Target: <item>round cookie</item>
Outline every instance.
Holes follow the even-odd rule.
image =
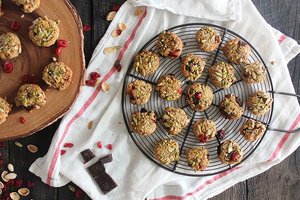
[[[266,130],[266,126],[262,123],[261,122],[250,119],[249,119],[241,126],[240,131],[241,135],[243,135],[245,139],[249,141],[253,141],[258,139],[262,137]]]
[[[224,54],[231,63],[240,64],[247,64],[248,62],[248,58],[251,52],[251,49],[249,45],[239,39],[234,39],[229,41],[228,41],[226,45],[222,48],[222,50]]]
[[[45,15],[45,17],[40,17],[33,21],[31,26],[29,28],[29,36],[33,43],[37,45],[37,46],[46,47],[52,46],[55,43],[59,36],[59,30],[58,23],[59,25],[59,20],[52,20],[48,19]]]
[[[244,111],[242,104],[239,99],[235,95],[231,94],[227,94],[223,99],[219,105],[219,108],[221,113],[224,118],[232,120],[239,119],[242,115]]]
[[[60,62],[56,61],[58,62],[52,62],[44,68],[43,73],[43,80],[51,87],[59,90],[63,90],[67,88],[71,82],[73,73],[71,69],[66,65],[62,62]]]
[[[166,100],[171,101],[177,100],[181,95],[182,94],[181,85],[180,81],[174,76],[172,75],[164,75],[159,78],[155,89],[159,94],[159,97]]]
[[[194,81],[200,78],[204,69],[206,62],[199,56],[190,53],[181,58],[181,71],[183,76],[188,79],[192,81]]]
[[[197,121],[196,121],[193,128],[193,131],[196,137],[200,142],[205,143],[215,138],[216,132],[216,126],[214,121],[206,119],[201,119]]]
[[[235,73],[234,75],[234,70],[233,66],[228,63],[224,62],[217,62],[211,67],[210,67],[208,71],[209,77],[211,81],[216,87],[223,88],[229,88],[236,80]]]
[[[0,125],[6,121],[8,117],[9,112],[11,111],[11,107],[12,107],[6,100],[0,97]]]
[[[207,166],[208,166],[209,162],[209,154],[207,149],[203,147],[198,147],[190,149],[189,149],[186,151],[187,161],[189,165],[193,170],[198,171],[204,171]]]
[[[44,92],[38,85],[34,84],[23,84],[19,89],[17,93],[17,95],[15,99],[16,106],[21,107],[23,107],[30,110],[33,109],[38,109],[46,104],[46,97]]]
[[[205,27],[198,30],[195,36],[195,38],[198,44],[200,49],[205,52],[210,52],[216,50],[221,42],[221,38],[219,34],[211,27]]]
[[[195,84],[190,85],[187,90],[187,94],[186,101],[187,103],[193,110],[198,111],[203,111],[209,108],[212,103],[213,99],[213,92],[211,88],[207,85],[202,84],[198,83],[193,83]]]
[[[154,52],[146,50],[143,50],[136,55],[134,59],[133,68],[137,71],[143,76],[150,75],[154,74],[159,66],[160,63],[159,56]]]
[[[0,35],[0,58],[3,59],[11,59],[15,58],[22,52],[21,43],[19,38],[16,34],[9,32]]]
[[[262,91],[257,91],[248,98],[247,105],[248,110],[253,114],[258,116],[263,115],[267,112],[268,112],[272,105],[273,99],[270,97],[269,97],[267,93]]]
[[[170,135],[175,135],[179,134],[182,130],[184,128],[188,125],[189,121],[186,114],[183,109],[172,107],[167,107],[164,112],[162,119],[163,119],[163,124],[166,129]]]
[[[13,3],[17,5],[22,7],[23,12],[27,13],[31,13],[32,12],[40,6],[40,0],[11,0]]]
[[[127,95],[129,95],[130,99],[130,103],[134,104],[135,105],[141,105],[147,103],[150,98],[152,90],[152,88],[151,84],[145,82],[145,81],[140,80],[136,80],[134,81],[128,85],[127,90]]]
[[[218,148],[218,157],[221,162],[225,164],[236,164],[240,162],[243,158],[243,154],[242,150],[239,145],[239,144],[234,141],[230,140],[225,140]]]
[[[164,139],[166,140],[162,140],[157,143],[154,150],[155,156],[157,160],[166,165],[170,164],[171,162],[178,161],[180,157],[179,146],[177,142],[175,140],[171,139]]]
[[[162,57],[173,58],[177,58],[181,55],[183,46],[182,40],[174,33],[168,31],[164,31],[166,32],[161,33],[158,38],[157,49],[159,53]]]
[[[243,69],[243,80],[248,84],[253,84],[260,83],[264,81],[266,77],[266,71],[262,63],[258,62],[253,62],[255,63],[247,64]]]
[[[152,111],[148,111],[150,112],[136,112],[132,113],[131,124],[134,132],[140,135],[146,136],[151,134],[154,133],[157,127],[156,120],[156,116],[154,112]]]

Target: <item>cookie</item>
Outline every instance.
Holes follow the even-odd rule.
[[[180,81],[174,76],[172,75],[164,75],[159,78],[155,89],[159,94],[159,97],[166,100],[171,101],[177,100],[181,95],[182,94],[181,85]]]
[[[0,17],[4,15],[3,6],[2,0],[0,0]]]
[[[186,151],[187,161],[189,165],[193,170],[198,171],[204,171],[207,167],[209,163],[209,154],[207,149],[203,147],[197,147],[195,148],[189,149]]]
[[[155,132],[155,131],[157,127],[156,116],[154,112],[153,111],[145,112],[141,111],[143,112],[136,112],[132,113],[131,122],[132,127],[134,132],[140,135],[149,135]]]
[[[143,76],[150,75],[154,74],[159,66],[160,63],[159,56],[154,52],[146,50],[139,52],[135,57],[134,59],[133,68],[137,71]]]
[[[9,32],[0,35],[0,58],[3,59],[11,59],[15,58],[22,52],[21,43],[19,38],[16,34]]]
[[[273,99],[265,92],[261,91],[257,91],[248,98],[247,105],[248,110],[253,114],[258,116],[263,115],[269,111],[272,105],[273,101]]]
[[[182,40],[174,33],[168,31],[164,31],[166,32],[161,33],[158,38],[157,49],[159,53],[162,57],[171,58],[171,59],[176,58],[177,58],[181,55],[183,46]]]
[[[206,119],[200,119],[194,123],[193,131],[196,137],[200,142],[205,143],[215,138],[216,132],[216,126],[214,121]]]
[[[183,76],[189,80],[194,81],[200,78],[204,69],[206,62],[199,56],[190,53],[181,58],[181,71]]]
[[[166,165],[170,164],[171,162],[178,161],[180,157],[179,145],[178,144],[175,140],[171,139],[164,139],[166,140],[162,140],[157,143],[154,150],[155,156],[157,160]]]
[[[264,81],[266,77],[266,70],[263,65],[262,63],[258,62],[253,62],[255,63],[248,64],[243,67],[243,81],[247,83],[248,84],[255,84],[260,83]]]
[[[40,0],[11,0],[13,3],[19,6],[21,6],[21,7],[23,11],[23,12],[27,13],[31,13],[35,10],[40,6]]]
[[[235,73],[234,75],[234,70],[233,66],[228,63],[220,61],[220,62],[215,63],[212,67],[210,67],[208,71],[209,77],[211,81],[216,87],[223,88],[229,88],[236,80]]]
[[[59,36],[59,30],[58,23],[59,25],[59,20],[52,20],[45,16],[46,17],[40,17],[33,21],[32,25],[29,28],[29,36],[32,42],[38,46],[44,47],[48,47],[54,45]]]
[[[148,102],[151,96],[152,88],[151,84],[145,82],[145,81],[140,80],[136,80],[134,81],[128,85],[127,90],[127,95],[129,95],[130,99],[130,103],[134,104],[135,105],[140,105],[144,104]]]
[[[203,111],[209,108],[212,103],[213,99],[213,92],[211,88],[207,85],[202,84],[198,83],[193,83],[195,84],[190,85],[187,90],[187,94],[186,101],[187,103],[193,110],[198,111]]]
[[[250,119],[249,119],[241,126],[240,131],[241,135],[243,135],[245,139],[249,141],[253,141],[258,139],[262,137],[266,130],[266,125],[265,125],[262,123],[261,122]]]
[[[167,107],[164,112],[162,119],[163,119],[163,124],[166,129],[170,135],[175,135],[179,134],[182,130],[184,128],[188,125],[189,121],[186,114],[183,109],[172,107]]]
[[[0,97],[0,125],[6,121],[8,117],[9,112],[11,111],[11,107],[12,107],[6,100]]]
[[[240,162],[243,158],[243,154],[242,150],[239,145],[239,144],[234,141],[230,140],[225,140],[218,148],[218,157],[221,162],[225,164],[236,164]]]
[[[62,62],[60,62],[56,61],[58,62],[53,62],[46,66],[43,71],[43,80],[51,87],[60,90],[64,90],[68,87],[72,80],[72,75],[73,73],[71,69],[66,65]]]
[[[227,94],[220,103],[219,105],[219,109],[223,117],[227,119],[234,120],[239,119],[242,115],[244,111],[242,104],[239,99],[235,95],[231,94]]]
[[[16,96],[15,101],[16,106],[21,107],[23,107],[29,110],[36,109],[38,109],[46,104],[46,97],[44,92],[38,85],[34,84],[23,84],[19,89]]]
[[[210,52],[216,50],[221,42],[221,38],[219,34],[211,27],[205,27],[198,30],[195,36],[195,38],[198,44],[200,49],[205,52]]]
[[[222,50],[224,54],[231,63],[238,64],[245,64],[249,63],[248,58],[251,52],[251,49],[249,45],[239,39],[234,39],[229,41],[228,41],[226,45],[222,48]]]

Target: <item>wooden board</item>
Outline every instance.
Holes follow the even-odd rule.
[[[14,99],[18,89],[22,82],[22,76],[26,74],[33,74],[39,78],[39,84],[45,92],[47,100],[46,106],[39,109],[28,112],[24,109],[18,108],[14,105],[12,110],[6,122],[0,126],[0,140],[4,140],[9,139],[27,136],[49,125],[65,114],[69,109],[76,98],[78,94],[83,81],[85,65],[83,49],[83,42],[82,23],[74,8],[68,0],[47,0],[41,2],[40,6],[33,14],[25,14],[24,18],[20,18],[23,13],[20,8],[10,3],[10,1],[4,1],[5,11],[5,15],[0,18],[0,33],[8,32],[12,32],[9,27],[12,21],[19,21],[22,27],[16,32],[20,39],[22,44],[22,53],[16,58],[12,60],[14,64],[14,70],[11,74],[4,73],[1,66],[0,73],[0,97],[7,97],[9,104],[14,104]],[[33,20],[40,16],[48,16],[49,19],[60,20],[60,39],[64,39],[70,41],[68,47],[63,50],[58,59],[68,65],[73,70],[73,80],[69,87],[64,91],[60,91],[53,89],[48,89],[46,84],[41,80],[43,68],[52,61],[52,57],[55,56],[55,52],[56,44],[49,48],[39,47],[33,44],[29,38],[28,34],[29,28]],[[23,116],[27,122],[24,124],[20,123],[19,118]]]

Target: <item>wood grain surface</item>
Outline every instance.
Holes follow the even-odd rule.
[[[244,182],[239,183],[215,197],[211,198],[213,200],[296,200],[300,199],[300,147],[298,150],[276,166],[265,172]],[[0,151],[3,153],[3,163],[14,163],[17,171],[22,178],[32,180],[35,184],[31,197],[36,200],[72,200],[76,199],[74,193],[69,190],[67,186],[60,188],[50,188],[44,184],[36,177],[28,172],[27,170],[31,163],[38,157],[45,155],[50,144],[53,135],[59,123],[56,123],[37,133],[29,137],[18,140],[25,145],[32,143],[37,145],[39,149],[38,153],[33,155],[23,148],[21,149],[15,146],[14,141],[6,142]],[[287,35],[294,38],[299,42],[300,38],[300,0],[253,0],[258,9],[267,22]],[[88,62],[91,56],[93,50],[104,33],[109,24],[105,19],[106,14],[111,10],[114,3],[123,2],[122,0],[72,0],[73,5],[77,8],[84,24],[90,24],[94,28],[89,32],[85,33],[85,49],[86,61]],[[288,64],[292,79],[296,90],[299,95],[300,91],[300,56],[298,56]],[[81,199],[89,199],[85,194]]]

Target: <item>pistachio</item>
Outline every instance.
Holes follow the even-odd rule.
[[[106,19],[108,21],[112,21],[114,18],[117,12],[115,11],[111,11],[111,12],[107,14]]]
[[[19,200],[20,199],[20,195],[16,192],[11,192],[10,194],[10,198],[13,200]]]
[[[8,170],[11,172],[15,171],[14,170],[14,167],[10,162],[7,166]]]
[[[29,144],[27,147],[28,150],[32,153],[36,153],[38,151],[38,147],[32,144]]]
[[[8,171],[3,171],[1,175],[1,179],[2,177],[3,181],[8,182],[9,180],[4,177],[8,174]]]
[[[25,188],[20,188],[18,191],[18,192],[21,196],[25,196],[24,197],[29,195],[30,192],[29,189]]]

